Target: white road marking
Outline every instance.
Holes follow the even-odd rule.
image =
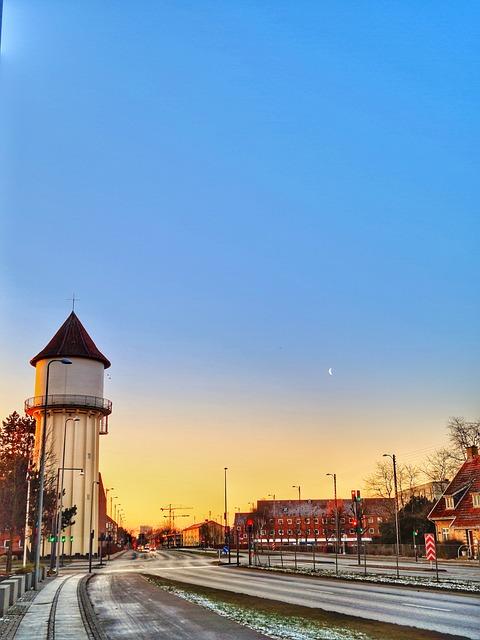
[[[422,605],[410,604],[406,603],[402,603],[403,606],[427,609],[438,611],[450,612],[452,610],[443,608],[426,606]]]

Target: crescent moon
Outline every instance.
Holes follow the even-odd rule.
[[[329,375],[332,376],[333,374],[333,368],[330,367],[328,370]]]

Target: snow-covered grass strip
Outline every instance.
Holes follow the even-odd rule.
[[[337,575],[334,571],[322,569],[323,570],[316,570],[300,567],[296,569],[292,568],[270,567],[256,566],[254,569],[266,571],[270,571],[283,573],[308,575],[346,580],[409,586],[430,588],[444,590],[460,591],[465,592],[480,593],[480,583],[476,583],[465,580],[459,580],[451,578],[446,578],[442,576],[439,583],[434,578],[419,576],[401,576],[397,579],[396,576],[377,574],[368,574],[366,575],[353,572],[342,572]]]
[[[361,632],[354,631],[340,626],[332,627],[327,623],[310,621],[304,618],[287,616],[259,611],[249,607],[223,602],[215,598],[202,595],[174,586],[159,584],[161,588],[183,599],[203,607],[219,615],[230,619],[242,625],[250,628],[270,638],[278,640],[369,640],[369,636]]]

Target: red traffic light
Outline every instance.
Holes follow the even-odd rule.
[[[253,519],[249,518],[246,522],[247,526],[253,526],[254,524],[254,523]]]

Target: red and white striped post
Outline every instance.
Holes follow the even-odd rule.
[[[426,559],[430,561],[431,568],[435,560],[436,576],[437,582],[439,581],[438,566],[437,554],[436,543],[436,537],[434,533],[424,533],[426,552]]]

